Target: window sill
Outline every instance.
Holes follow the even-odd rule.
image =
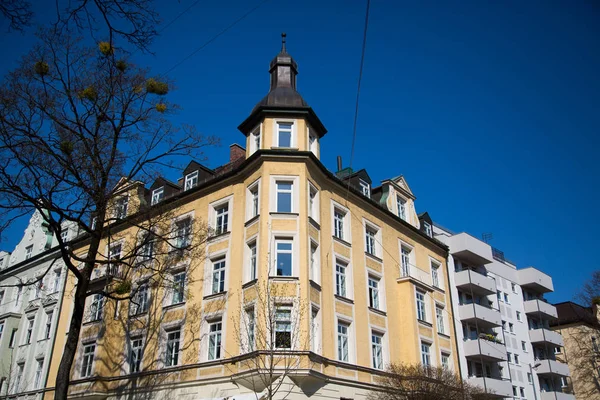
[[[351,243],[348,242],[342,239],[337,237],[338,236],[333,235],[332,238],[336,241],[350,248],[351,248]]]
[[[370,258],[380,263],[383,263],[383,260],[375,255],[367,252],[365,252],[365,255]]]
[[[255,285],[256,284],[258,280],[256,279],[254,279],[247,282],[242,285],[242,289],[246,289],[250,287]]]
[[[185,305],[185,301],[182,302],[174,304],[165,305],[163,306],[163,310],[166,310],[175,309]]]
[[[368,307],[369,311],[373,312],[382,316],[387,316],[387,313],[385,311],[371,307],[370,306]]]
[[[274,211],[269,213],[269,215],[272,217],[277,217],[290,219],[294,219],[298,217],[299,215],[299,213],[289,212],[282,212]]]
[[[217,234],[216,234],[212,236],[208,237],[207,242],[214,242],[218,240],[224,239],[228,236],[229,236],[231,232],[229,231],[221,233]]]
[[[203,297],[203,300],[210,300],[222,297],[224,297],[227,295],[227,291],[221,291],[223,292],[214,293],[207,295]]]
[[[132,318],[138,318],[147,317],[148,313],[148,311],[144,311],[142,312],[129,314],[129,317]]]
[[[299,279],[299,277],[293,276],[269,276],[269,280],[278,281],[298,281]]]
[[[320,224],[315,220],[311,217],[309,215],[308,219],[310,224],[314,226],[317,230],[320,230]]]
[[[434,289],[442,293],[445,293],[445,289],[441,287],[437,286],[433,285],[435,286],[432,286]]]
[[[437,332],[439,336],[440,336],[444,338],[449,339],[451,338],[450,335],[449,335],[445,333]]]
[[[300,149],[293,147],[279,147],[273,146],[272,145],[271,150],[280,150],[293,151],[297,151]]]
[[[433,326],[433,324],[429,322],[423,320],[417,319],[418,323],[427,327],[432,328]]]
[[[321,285],[312,279],[310,279],[309,282],[312,287],[320,291],[322,290],[321,287]]]
[[[260,219],[260,215],[256,215],[245,222],[245,227],[247,227],[253,224]]]
[[[93,325],[99,323],[103,322],[102,321],[102,319],[97,319],[99,320],[93,320],[84,322],[82,325],[83,326]]]
[[[334,295],[336,299],[347,303],[350,304],[354,304],[354,301],[352,299],[342,296],[336,294]]]

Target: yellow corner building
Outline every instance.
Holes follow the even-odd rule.
[[[377,387],[377,378],[390,363],[420,363],[458,368],[446,263],[447,247],[431,237],[431,224],[415,213],[414,196],[402,175],[373,188],[366,170],[343,169],[339,160],[337,173],[329,172],[320,161],[320,144],[327,131],[316,114],[296,90],[297,65],[283,44],[281,52],[270,62],[271,89],[238,129],[246,136],[246,148],[232,144],[230,163],[213,170],[192,161],[176,184],[160,178],[147,190],[141,182],[125,183],[117,208],[125,219],[115,224],[105,246],[107,260],[117,260],[139,237],[129,223],[140,207],[156,207],[183,236],[174,238],[176,248],[197,241],[190,221],[206,223],[207,239],[200,244],[201,251],[165,259],[169,264],[158,281],[149,281],[143,272],[132,272],[131,279],[136,301],[117,301],[105,298],[92,289],[71,377],[70,398],[93,399],[138,399],[286,398],[290,399],[364,398]],[[55,380],[73,307],[70,299],[76,280],[68,278],[48,380],[50,386]],[[100,267],[91,288],[103,286],[112,273],[110,264]],[[47,388],[44,398],[53,399],[52,387]],[[85,252],[85,241],[77,251]]]

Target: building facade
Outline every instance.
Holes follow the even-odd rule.
[[[554,290],[550,276],[532,267],[521,269],[505,258],[503,253],[484,242],[466,233],[455,233],[438,225],[434,225],[434,237],[448,245],[450,255],[448,260],[449,276],[453,300],[453,305],[462,374],[463,378],[502,398],[525,399],[573,399],[573,395],[563,392],[569,372],[568,366],[555,358],[555,349],[563,345],[562,336],[548,330],[549,322],[557,318],[556,308],[544,301],[543,294]]]
[[[213,170],[191,161],[177,183],[160,178],[147,189],[140,182],[126,184],[115,208],[121,221],[115,223],[105,247],[106,262],[95,277],[98,286],[119,285],[128,251],[142,238],[130,223],[140,208],[153,207],[169,215],[170,228],[178,234],[157,245],[144,243],[144,257],[155,255],[158,248],[169,248],[162,255],[130,264],[131,301],[116,301],[103,298],[98,291],[90,290],[87,318],[82,330],[70,388],[72,397],[95,399],[124,397],[183,398],[261,397],[271,389],[277,398],[362,398],[377,387],[377,378],[391,362],[420,363],[458,369],[456,342],[451,321],[451,301],[446,261],[447,247],[430,236],[414,210],[415,197],[403,176],[385,181],[374,189],[367,172],[339,168],[334,175],[320,161],[320,147],[327,130],[296,89],[297,64],[284,48],[270,63],[271,89],[239,127],[246,138],[246,148],[233,144],[229,163]],[[66,300],[62,304],[46,398],[53,398],[52,390],[72,312],[72,303]],[[139,265],[154,262],[168,264],[158,278]],[[192,235],[194,223],[207,223],[206,238]],[[65,287],[65,300],[74,289],[75,281],[70,274]],[[74,251],[86,253],[85,241],[80,241]],[[187,253],[196,243],[203,253]]]
[[[56,249],[57,242],[55,237],[44,227],[42,215],[37,211],[32,216],[21,240],[12,253],[4,252],[0,255],[3,267],[0,271],[0,355],[0,396],[9,396],[13,398],[42,399],[51,359],[60,307],[63,297],[62,292],[67,273]],[[64,239],[77,234],[74,230],[64,227]]]
[[[598,306],[585,307],[573,302],[563,302],[555,305],[559,318],[550,322],[550,329],[564,337],[564,347],[557,349],[556,358],[568,364],[571,374],[571,380],[567,383],[571,386],[576,399],[583,399],[596,400],[600,399],[600,324]]]

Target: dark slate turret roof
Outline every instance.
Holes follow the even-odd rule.
[[[300,114],[304,114],[313,128],[321,138],[327,131],[312,109],[297,91],[296,84],[296,79],[298,72],[298,65],[291,55],[287,53],[286,46],[286,34],[282,33],[282,46],[281,50],[270,63],[270,67],[269,72],[271,76],[269,93],[255,105],[250,115],[238,128],[247,135],[249,129],[253,129],[258,119],[259,114],[275,114],[283,116],[287,114],[291,115]]]

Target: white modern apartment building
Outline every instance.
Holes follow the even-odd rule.
[[[65,265],[61,262],[56,249],[57,240],[46,228],[41,214],[36,212],[31,218],[21,240],[12,252],[0,252],[0,360],[0,396],[8,396],[15,398],[40,399],[43,394],[41,388],[45,387],[57,323],[66,273]],[[61,235],[66,239],[72,238],[77,234],[72,227],[64,229]]]
[[[557,399],[575,399],[572,395],[561,392],[569,374],[568,365],[555,361],[554,349],[563,345],[562,336],[548,329],[549,320],[557,317],[555,308],[544,301],[542,294],[553,291],[552,278],[533,267],[518,270],[516,266],[505,258],[503,253],[484,242],[466,233],[455,233],[434,223],[434,237],[449,246],[448,266],[454,313],[453,318],[457,335],[460,367],[463,378],[502,398],[540,400]]]

